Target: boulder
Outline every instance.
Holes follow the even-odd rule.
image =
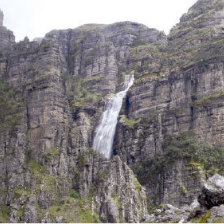
[[[206,183],[204,185],[202,189],[202,191],[198,198],[199,203],[209,209],[210,208],[214,206],[218,206],[222,204],[224,204],[224,177],[218,174],[213,175],[215,176],[210,177]]]

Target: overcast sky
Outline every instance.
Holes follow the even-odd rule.
[[[160,30],[164,30],[168,35],[169,30],[178,22],[181,15],[187,12],[188,10],[197,0],[0,0],[0,7],[3,11],[5,16],[4,23],[6,27],[14,32],[17,41],[22,39],[27,35],[31,40],[36,37],[41,37],[53,29],[59,29],[74,28],[87,23],[95,23],[108,24],[121,21],[132,21],[144,24],[151,28],[156,28]]]

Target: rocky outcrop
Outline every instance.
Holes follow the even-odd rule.
[[[2,51],[7,48],[7,52],[9,50],[11,46],[15,43],[15,37],[12,31],[8,30],[7,28],[3,26],[4,15],[2,11],[0,9],[0,46],[1,54],[2,54]],[[3,55],[1,55],[0,54],[1,58]]]
[[[221,176],[217,174],[208,179],[207,183],[203,186],[202,193],[199,197],[199,200],[200,204],[208,208],[209,208],[223,204],[224,204],[224,182],[224,177]]]
[[[125,220],[128,222],[141,222],[144,216],[147,212],[146,198],[145,189],[141,186],[136,178],[133,173],[127,165],[120,160],[120,158],[116,156],[112,161],[101,173],[98,181],[102,181],[98,188],[98,194],[95,198],[96,203],[101,206],[97,208],[100,215],[100,220],[103,222],[124,222]],[[106,180],[100,180],[104,178]]]
[[[220,222],[220,223],[224,221],[223,217],[223,203],[224,205],[223,198],[223,183],[224,177],[220,175],[216,174],[215,174],[207,180],[203,187],[201,191],[201,193],[198,198],[198,202],[200,203],[200,207],[198,207],[193,211],[191,213],[188,219],[192,221],[193,222],[207,222],[209,223]]]

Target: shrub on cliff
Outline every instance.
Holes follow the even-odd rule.
[[[134,170],[141,184],[145,184],[150,181],[157,181],[157,177],[162,174],[175,162],[179,160],[183,160],[190,163],[196,162],[202,165],[205,170],[208,174],[212,174],[216,172],[223,174],[224,170],[223,163],[224,165],[224,147],[218,146],[212,146],[206,143],[199,142],[192,134],[187,133],[183,133],[176,137],[170,137],[165,140],[163,144],[163,154],[157,154],[153,157],[147,159],[140,164],[135,166]]]
[[[24,102],[20,99],[16,98],[16,95],[14,90],[8,86],[4,80],[0,80],[0,134],[4,134],[8,132],[16,130],[22,116],[23,109],[24,105]]]

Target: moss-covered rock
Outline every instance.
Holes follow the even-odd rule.
[[[0,206],[0,222],[5,223],[7,223],[9,220],[10,211],[10,207],[9,206],[1,205]]]
[[[44,210],[41,210],[39,214],[40,220],[42,220],[45,214],[48,214],[49,220],[49,221],[54,222],[56,222],[59,217],[61,221],[62,222],[66,222],[87,223],[91,223],[100,222],[99,219],[97,215],[92,213],[93,208],[92,207],[92,201],[91,197],[83,198],[82,199],[78,198],[74,199],[73,197],[65,197],[61,199],[60,200],[60,201]]]

